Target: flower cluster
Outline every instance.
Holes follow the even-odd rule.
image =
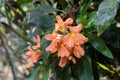
[[[26,54],[28,58],[27,61],[28,59],[28,63],[26,65],[27,68],[29,68],[33,66],[34,64],[35,63],[36,63],[41,55],[41,52],[39,51],[40,47],[40,39],[39,35],[37,35],[35,36],[37,44],[33,46],[32,47],[28,46],[28,52],[27,50]]]
[[[88,41],[88,37],[87,39],[84,35],[80,34],[80,32],[82,29],[82,25],[80,24],[76,26],[71,26],[72,23],[73,25],[73,19],[71,18],[66,19],[66,21],[63,21],[61,17],[58,15],[56,16],[57,22],[55,25],[55,28],[52,33],[53,34],[48,34],[44,37],[48,40],[52,42],[51,43],[46,49],[46,51],[51,51],[49,52],[53,53],[57,52],[58,57],[60,57],[59,67],[60,65],[60,67],[64,67],[69,59],[70,60],[75,64],[76,63],[76,59],[72,56],[74,55],[77,58],[81,58],[79,57],[84,56],[84,52],[85,53],[83,48],[82,45]]]

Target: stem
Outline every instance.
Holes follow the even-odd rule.
[[[29,42],[33,44],[34,44],[36,43],[31,40],[25,37],[25,36],[18,32],[13,28],[5,23],[1,22],[2,24],[8,28],[19,36],[24,40]]]

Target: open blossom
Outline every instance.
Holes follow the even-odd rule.
[[[72,24],[73,23],[73,19],[71,18],[69,18],[64,21],[62,19],[58,14],[56,17],[58,23],[55,24],[55,30],[60,30],[62,32],[66,30],[64,29],[68,27],[67,26]]]
[[[59,50],[58,51],[58,57],[66,57],[70,56],[70,51],[66,48],[64,44],[62,43],[60,46]]]
[[[79,33],[81,31],[82,27],[82,25],[81,24],[77,25],[79,26],[69,27],[70,31],[66,36],[65,34],[64,40],[65,41],[63,41],[66,46],[67,44],[67,46],[72,48],[73,46],[74,48],[74,43],[78,42],[78,43],[82,45],[83,44],[88,41],[88,38],[87,38],[83,35]]]
[[[83,48],[80,44],[79,46],[79,43],[75,43],[75,45],[73,49],[73,54],[78,58],[82,57],[82,55],[83,57],[85,53]]]
[[[36,42],[37,44],[33,46],[32,47],[28,46],[28,52],[27,50],[26,54],[28,58],[27,62],[28,60],[28,63],[26,65],[27,68],[29,68],[35,65],[33,64],[36,63],[41,55],[41,52],[39,51],[35,51],[39,49],[40,49],[40,39],[39,35],[34,36],[36,37]]]
[[[76,26],[69,26],[73,23],[73,19],[71,18],[66,19],[66,21],[63,21],[61,17],[57,15],[56,18],[58,23],[55,24],[55,29],[54,29],[52,34],[49,34],[45,36],[46,39],[51,41],[50,45],[46,48],[46,51],[51,51],[49,52],[53,53],[57,52],[57,56],[61,58],[60,59],[59,66],[61,67],[65,67],[66,63],[67,65],[68,60],[72,61],[75,65],[76,61],[76,59],[71,55],[73,55],[77,58],[82,58],[80,57],[84,56],[85,52],[82,46],[84,46],[82,45],[88,41],[88,38],[86,37],[82,34],[80,34],[80,32],[82,29],[82,24],[80,24]],[[57,32],[60,31],[61,31],[61,34]]]
[[[62,38],[62,35],[56,34],[57,35],[51,34],[49,34],[44,37],[48,40],[51,40],[51,44],[46,48],[46,51],[51,51],[51,53],[52,53],[56,52],[59,48],[59,45]]]

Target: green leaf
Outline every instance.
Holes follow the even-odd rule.
[[[66,66],[63,68],[60,67],[56,65],[54,71],[53,76],[54,74],[54,80],[70,80],[70,72],[69,74],[70,70],[69,72],[69,68],[70,67]]]
[[[41,49],[42,53],[44,53],[43,55],[43,59],[45,62],[51,53],[48,51],[46,51],[46,48],[49,46],[50,42],[51,41],[49,41],[44,38],[42,38],[41,45],[42,46]]]
[[[1,0],[0,1],[0,8],[2,5],[3,1]]]
[[[89,2],[85,1],[83,5],[81,7],[77,15],[76,20],[77,24],[82,23],[83,25],[86,24],[87,20],[87,16],[86,13],[87,15],[87,10],[89,7],[91,3],[91,0]]]
[[[42,75],[43,75],[42,79],[40,80],[48,80],[48,77],[49,79],[51,68],[50,70],[51,66],[50,64],[46,64]]]
[[[34,9],[30,10],[30,14],[27,16],[27,20],[28,22],[33,24],[37,26],[38,27],[45,28],[49,28],[54,27],[55,19],[55,17],[51,14],[52,15],[48,15],[56,10],[53,8],[53,7],[45,5],[40,5],[39,7],[33,8]]]
[[[37,18],[44,15],[47,15],[52,12],[56,10],[53,8],[53,7],[45,5],[40,5],[39,7],[33,8],[30,12],[30,18],[32,19]]]
[[[36,78],[39,74],[40,73],[40,69],[42,65],[40,65],[36,66],[33,70],[31,70],[30,74],[31,72],[30,76],[25,79],[26,80],[36,80]]]
[[[94,30],[92,29],[96,30],[97,22],[97,11],[92,11],[94,12],[89,13],[87,21],[87,24],[83,27],[85,28],[89,28],[90,31],[90,29]]]
[[[49,80],[51,73],[51,67],[52,69],[51,65],[52,63],[48,61],[45,62],[47,62],[44,67],[44,72],[43,70],[42,76],[43,76],[41,80]]]
[[[98,22],[97,20],[98,26],[98,36],[99,36],[110,26],[111,22],[114,18],[116,16],[118,7],[119,7],[119,4],[117,0],[105,0],[99,5],[98,12]]]
[[[47,28],[53,28],[55,23],[55,17],[54,16],[44,15],[45,16],[41,16],[36,18],[33,18],[29,21],[32,23],[36,25],[37,27],[49,29]]]
[[[105,56],[109,58],[113,59],[113,56],[111,52],[108,48],[103,40],[104,39],[102,39],[99,37],[95,35],[90,34],[88,35],[87,35],[89,39],[89,43],[99,52]]]
[[[93,78],[93,74],[92,70],[91,59],[87,56],[83,56],[85,57],[81,58],[78,64],[79,68],[78,66],[79,76],[79,80],[95,80]]]

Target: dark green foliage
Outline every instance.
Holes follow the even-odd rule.
[[[112,21],[116,15],[118,7],[119,7],[119,4],[117,0],[105,0],[99,5],[98,12],[98,23],[97,21],[98,25],[98,33],[97,33],[99,37],[108,27],[109,27]]]
[[[30,73],[30,75],[24,80],[37,80],[35,79],[39,76],[40,70],[40,69],[42,65],[38,64],[40,65],[38,65],[31,70]]]
[[[94,80],[92,67],[91,60],[88,56],[84,56],[78,63],[78,69],[79,73],[78,71],[79,75],[79,80]]]
[[[92,46],[99,52],[109,58],[113,59],[112,53],[110,51],[107,47],[104,42],[101,38],[94,35],[90,35],[92,34],[88,35],[89,41]]]
[[[45,5],[41,5],[31,10],[30,11],[30,16],[29,14],[30,19],[30,23],[31,23],[37,26],[37,27],[50,28],[54,26],[55,20],[54,16],[52,15],[48,15],[51,13],[55,11],[55,9],[49,6]]]
[[[70,71],[69,66],[63,67],[65,68],[60,68],[60,67],[56,65],[54,69],[54,73],[53,76],[54,74],[54,79],[57,80],[62,80],[62,79],[66,80],[70,80]]]

